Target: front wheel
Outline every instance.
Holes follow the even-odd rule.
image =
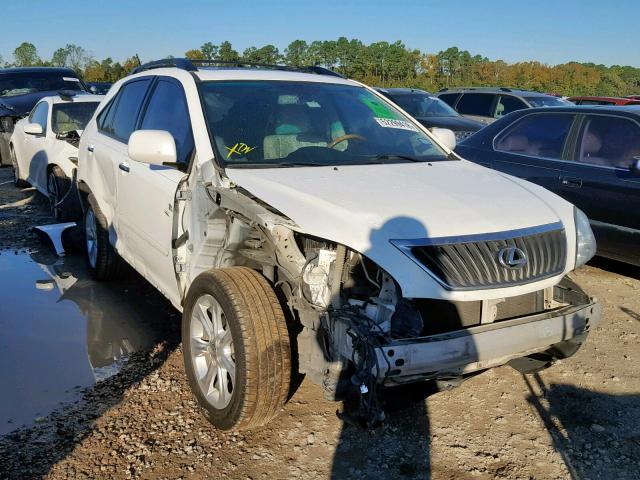
[[[10,153],[11,159],[14,175],[14,185],[19,188],[24,188],[29,186],[28,182],[20,178],[20,172],[15,153],[13,146],[10,146]]]
[[[62,222],[67,221],[67,216],[62,207],[62,200],[66,193],[65,188],[70,188],[70,183],[69,179],[61,169],[57,166],[53,166],[50,170],[47,176],[47,190],[50,208],[51,213],[57,221]]]
[[[88,267],[92,277],[98,280],[108,280],[115,279],[121,276],[124,266],[124,262],[112,246],[109,241],[108,227],[106,219],[99,209],[93,196],[89,195],[87,199],[87,206],[84,217],[84,223],[85,243]]]
[[[291,370],[291,349],[284,314],[273,289],[264,277],[254,270],[242,267],[209,270],[199,275],[190,286],[183,313],[182,328],[183,351],[186,373],[190,386],[203,413],[213,425],[222,430],[246,430],[264,425],[276,416],[286,401],[289,390]]]

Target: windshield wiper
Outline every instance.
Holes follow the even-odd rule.
[[[239,163],[231,163],[226,165],[226,168],[278,168],[301,167],[321,167],[332,166],[333,164],[322,163],[308,162],[281,162],[277,163],[249,163],[245,164]]]
[[[400,154],[382,154],[374,157],[374,160],[383,163],[382,160],[406,160],[412,162],[419,162],[417,163],[427,162],[428,160],[419,159],[408,155]]]

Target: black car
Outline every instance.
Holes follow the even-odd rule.
[[[16,121],[28,114],[40,99],[47,96],[55,95],[62,90],[87,91],[86,86],[73,70],[64,68],[34,67],[0,69],[0,165],[11,165],[9,142]]]
[[[377,88],[375,89],[398,105],[422,124],[428,128],[436,127],[449,129],[453,131],[458,142],[474,133],[484,127],[482,123],[465,118],[444,102],[424,90],[404,88]]]
[[[109,82],[91,82],[86,84],[88,88],[91,93],[99,95],[106,95],[113,84]]]
[[[464,158],[508,174],[523,178],[551,190],[583,210],[589,218],[598,243],[598,254],[640,266],[640,106],[594,107],[573,106],[521,110],[507,115],[458,145],[455,150]]]

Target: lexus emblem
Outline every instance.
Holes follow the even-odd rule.
[[[524,251],[517,247],[513,246],[509,246],[502,249],[498,252],[498,258],[499,262],[502,266],[506,268],[513,269],[521,268],[526,264],[528,260],[526,255]]]

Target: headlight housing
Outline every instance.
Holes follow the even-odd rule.
[[[583,265],[591,259],[596,254],[596,241],[587,216],[579,209],[574,207],[574,213],[576,233],[576,255],[575,266],[576,268]]]

